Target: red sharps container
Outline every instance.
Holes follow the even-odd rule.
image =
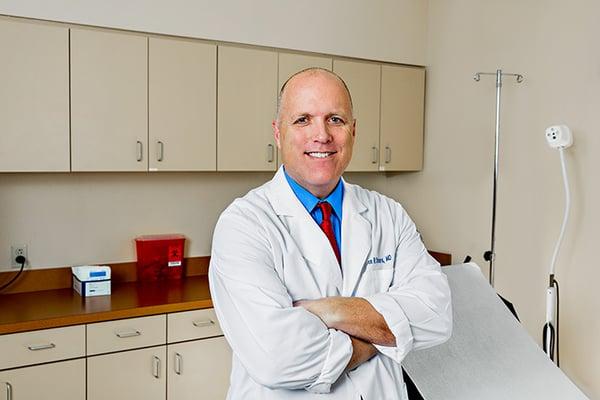
[[[142,282],[153,281],[164,279],[180,279],[182,276],[184,256],[183,258],[185,237],[179,234],[163,234],[161,235],[148,235],[140,236],[135,239],[137,256],[137,279]]]

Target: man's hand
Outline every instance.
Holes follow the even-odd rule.
[[[302,300],[294,302],[294,306],[303,308],[319,317],[325,324],[329,328],[340,330],[354,337],[370,343],[386,346],[395,346],[396,342],[395,338],[382,315],[377,312],[367,300],[359,297],[327,297],[315,300]]]

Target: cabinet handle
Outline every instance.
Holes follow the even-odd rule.
[[[391,161],[391,148],[388,146],[386,146],[385,149],[385,163],[390,163]]]
[[[52,349],[56,347],[57,346],[53,343],[47,343],[49,344],[31,345],[27,346],[29,350],[34,351],[44,350],[48,349]]]
[[[377,147],[373,146],[372,149],[372,162],[373,164],[377,164],[378,160],[378,151]]]
[[[206,327],[214,325],[215,323],[214,321],[209,319],[210,320],[197,320],[193,321],[193,325],[196,327],[203,328],[201,327]]]
[[[137,330],[133,330],[129,331],[115,332],[115,335],[120,338],[126,338],[140,336],[141,334],[141,332]]]
[[[156,356],[153,356],[153,375],[156,379],[160,379],[160,376],[161,362],[160,358]]]
[[[181,375],[182,371],[182,357],[180,353],[175,353],[175,364],[174,366],[175,372],[177,375]]]
[[[158,145],[157,150],[157,160],[158,162],[162,162],[164,157],[164,144],[162,141],[158,141],[157,144]]]
[[[9,382],[5,382],[6,388],[6,399],[8,400],[12,400],[12,386]]]
[[[143,157],[143,146],[142,142],[138,140],[137,143],[137,161],[140,162],[142,161]]]
[[[270,163],[274,161],[274,145],[272,144],[268,144],[267,147],[267,162],[269,162]]]

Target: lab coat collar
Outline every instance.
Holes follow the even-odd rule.
[[[349,296],[353,294],[371,248],[371,224],[365,215],[369,208],[357,196],[354,186],[347,183],[342,179],[344,187],[344,193],[342,217],[342,270],[344,275],[343,284],[341,271],[330,245],[325,235],[314,221],[292,190],[287,181],[282,167],[281,166],[268,186],[267,197],[275,213],[281,217],[294,217],[286,219],[290,233],[296,241],[304,257],[316,265],[332,269],[332,275],[338,277],[338,287],[342,295]],[[318,238],[323,240],[314,240]]]

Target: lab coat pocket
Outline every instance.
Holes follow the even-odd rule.
[[[385,292],[390,288],[393,279],[394,269],[395,268],[389,267],[388,268],[372,269],[367,270],[362,276],[360,282],[357,293],[357,295],[362,296]]]

